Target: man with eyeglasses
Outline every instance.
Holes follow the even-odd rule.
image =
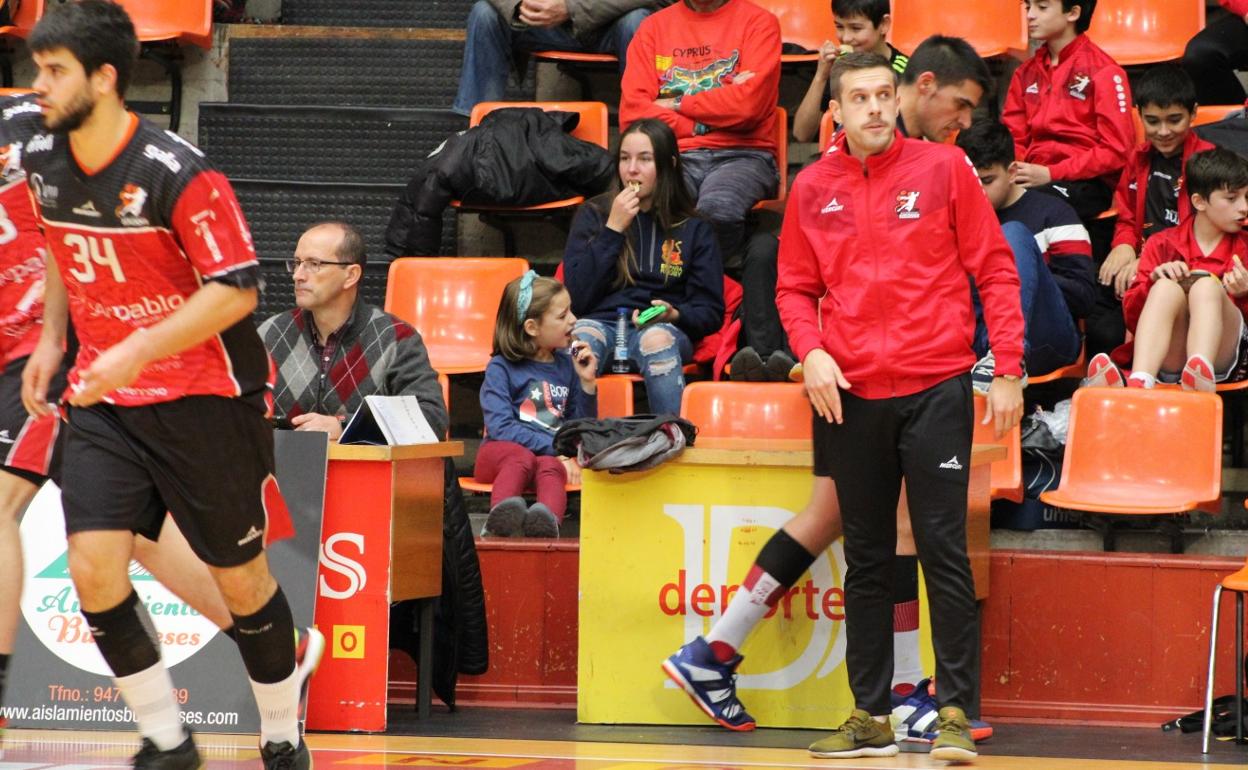
[[[294,281],[296,308],[271,317],[261,324],[259,333],[279,368],[275,391],[275,415],[295,429],[326,431],[335,440],[341,435],[344,423],[368,395],[415,395],[429,424],[438,435],[444,435],[449,420],[437,378],[419,333],[411,325],[358,298],[366,257],[363,239],[353,226],[343,222],[321,222],[304,231],[287,266]]]

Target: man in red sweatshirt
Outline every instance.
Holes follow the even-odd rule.
[[[1219,0],[1220,4],[1228,13],[1220,19],[1211,19],[1210,23],[1188,43],[1181,63],[1197,85],[1197,97],[1200,104],[1219,105],[1244,103],[1248,96],[1235,71],[1248,69],[1248,0]]]
[[[777,17],[746,0],[681,0],[643,20],[630,45],[621,87],[620,118],[621,129],[642,118],[659,118],[670,126],[678,139],[686,185],[693,191],[699,211],[714,225],[726,268],[739,268],[747,214],[758,201],[775,195],[778,188],[775,112],[780,75],[781,38]]]
[[[902,481],[906,484],[913,530],[928,589],[937,661],[938,736],[930,754],[940,760],[968,760],[977,756],[966,714],[978,701],[979,637],[965,526],[973,411],[968,368],[976,358],[970,346],[974,321],[967,275],[973,277],[982,299],[998,374],[989,388],[987,418],[1001,435],[1020,419],[1023,322],[1014,260],[972,165],[957,147],[905,139],[896,130],[897,103],[895,74],[881,55],[853,53],[839,58],[829,76],[833,112],[844,130],[825,155],[799,174],[789,199],[781,235],[777,305],[792,346],[804,366],[806,388],[814,409],[814,474],[834,480],[842,511],[846,560],[847,667],[856,707],[848,720],[829,737],[811,745],[812,755],[824,757],[890,756],[898,751],[889,722],[896,506]]]

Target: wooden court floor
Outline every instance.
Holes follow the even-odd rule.
[[[930,760],[920,747],[908,744],[899,756],[887,759],[843,760],[811,759],[804,749],[733,745],[691,745],[678,742],[653,743],[400,735],[309,734],[315,769],[370,770],[377,768],[479,768],[493,770],[774,770],[833,768],[936,768],[948,765]],[[4,736],[0,770],[88,770],[126,766],[137,745],[133,732],[82,732],[10,729]],[[1059,757],[1062,742],[1070,746],[1069,731],[1051,736],[1059,745],[1045,745],[1044,756],[993,755],[987,744],[974,767],[989,770],[1183,770],[1248,765],[1248,746],[1219,745],[1208,762],[1200,761],[1198,736],[1181,736],[1187,761],[1144,759],[1136,755],[1126,759]],[[209,770],[256,769],[261,763],[251,736],[199,734],[197,739]],[[1088,729],[1087,739],[1106,741],[1103,730]],[[1114,732],[1108,742],[1133,740],[1128,733]],[[698,731],[699,741],[715,735]],[[1140,740],[1151,740],[1140,730]]]

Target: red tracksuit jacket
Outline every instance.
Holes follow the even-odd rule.
[[[1111,189],[1115,187],[1134,139],[1134,128],[1131,116],[1132,100],[1126,73],[1116,62],[1082,33],[1060,53],[1058,66],[1051,66],[1048,46],[1043,46],[1013,74],[1001,119],[1015,139],[1017,159],[1048,166],[1053,180],[1075,181],[1101,178]]]
[[[1143,230],[1145,223],[1145,202],[1150,166],[1154,151],[1150,142],[1144,142],[1135,147],[1128,159],[1126,167],[1115,192],[1114,203],[1118,216],[1111,247],[1130,245],[1139,253],[1143,245]],[[1198,152],[1214,149],[1215,145],[1201,138],[1193,131],[1189,131],[1182,149],[1182,163],[1184,168],[1191,155]],[[1178,203],[1179,222],[1186,220],[1191,214],[1190,199],[1186,189],[1186,177],[1181,177],[1179,182]]]
[[[745,0],[732,0],[708,14],[696,13],[679,1],[645,18],[629,45],[626,68],[622,78],[619,117],[622,128],[641,118],[660,118],[674,130],[681,152],[702,148],[747,148],[775,152],[775,109],[779,95],[781,40],[777,16]],[[681,97],[680,112],[655,106],[655,99]],[[746,72],[754,73],[748,80],[735,84],[736,77]],[[698,123],[711,129],[704,134],[694,133]]]
[[[1220,4],[1231,13],[1242,17],[1248,14],[1248,0],[1219,0]]]
[[[843,133],[821,159],[798,174],[787,205],[780,239],[777,306],[792,347],[800,361],[813,349],[822,347],[838,362],[855,395],[866,398],[887,398],[913,394],[968,371],[976,359],[971,347],[974,328],[968,273],[980,290],[998,374],[1020,374],[1024,328],[1020,305],[1020,286],[1012,253],[972,166],[960,148],[905,138],[899,133],[889,149],[862,162],[849,154]]]
[[[1248,232],[1241,231],[1235,234],[1225,234],[1214,252],[1205,256],[1196,243],[1193,224],[1196,218],[1192,215],[1178,225],[1154,236],[1147,241],[1140,259],[1136,275],[1122,300],[1124,316],[1128,329],[1134,332],[1149,291],[1154,283],[1150,275],[1158,265],[1174,261],[1183,261],[1193,270],[1205,270],[1220,278],[1232,265],[1234,256],[1238,255],[1241,261],[1248,265]],[[1248,297],[1232,299],[1248,318]]]

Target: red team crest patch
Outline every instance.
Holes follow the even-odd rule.
[[[1085,91],[1090,83],[1090,75],[1075,72],[1067,86],[1069,95],[1082,101],[1086,101],[1087,97]]]
[[[920,195],[920,191],[908,191],[904,190],[898,193],[896,211],[898,218],[903,220],[912,219],[917,219],[920,215],[920,211],[917,206],[918,200]]]

